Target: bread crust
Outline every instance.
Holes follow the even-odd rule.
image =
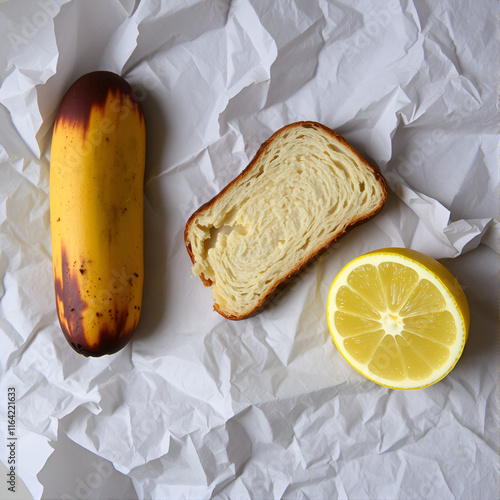
[[[385,180],[380,172],[371,164],[361,156],[359,152],[338,133],[322,124],[314,121],[300,121],[286,125],[278,130],[262,143],[255,155],[244,170],[211,199],[199,207],[191,216],[186,223],[184,233],[184,240],[187,252],[193,264],[195,264],[195,257],[189,239],[191,227],[198,216],[205,210],[211,207],[229,190],[238,182],[251,174],[253,169],[258,163],[266,148],[274,141],[276,137],[293,128],[299,127],[320,129],[348,148],[365,166],[371,170],[379,183],[383,193],[382,201],[371,212],[351,221],[345,228],[332,236],[325,244],[318,247],[303,259],[290,271],[275,281],[272,287],[252,310],[242,315],[228,314],[219,308],[218,303],[214,303],[214,310],[229,320],[242,320],[255,315],[276,291],[280,288],[291,278],[299,273],[308,264],[314,261],[329,247],[352,229],[374,217],[382,208],[387,198],[387,188]],[[212,286],[213,282],[200,273],[200,278],[205,286]]]

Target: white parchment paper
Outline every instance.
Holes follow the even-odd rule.
[[[1,384],[0,461],[7,467],[7,387],[16,388],[17,474],[34,498],[232,498],[385,499],[408,498],[496,498],[498,491],[497,311],[498,307],[498,127],[497,96],[499,47],[498,4],[492,0],[440,1],[214,0],[84,0],[14,0],[0,3],[0,349]],[[133,340],[119,353],[94,360],[77,355],[64,340],[56,318],[52,275],[49,214],[50,143],[54,117],[65,90],[78,76],[95,69],[113,70],[126,78],[143,104],[147,129],[147,161],[145,185],[145,232],[146,272],[142,318]],[[191,276],[190,262],[183,244],[183,228],[190,214],[219,191],[246,166],[262,142],[278,128],[296,120],[316,120],[336,130],[379,167],[390,187],[389,199],[380,214],[339,241],[297,277],[257,317],[232,323],[212,311],[211,291]],[[344,362],[329,336],[325,304],[331,282],[349,260],[367,251],[388,246],[410,247],[440,259],[462,283],[471,308],[471,331],[463,356],[452,373],[439,383],[421,391],[392,391],[366,380]],[[0,481],[0,497],[6,497],[8,485]]]

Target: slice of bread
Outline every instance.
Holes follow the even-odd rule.
[[[387,197],[386,184],[380,173],[337,133],[316,122],[297,122],[285,126],[264,142],[248,166],[216,196],[197,210],[187,222],[184,235],[186,248],[193,263],[193,272],[200,277],[206,286],[213,286],[214,309],[228,319],[239,320],[249,316],[257,310],[281,283],[299,271],[304,265],[352,227],[374,216],[382,207]]]

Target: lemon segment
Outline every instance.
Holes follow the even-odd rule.
[[[378,268],[383,288],[386,292],[387,306],[392,311],[398,311],[406,300],[418,281],[418,273],[412,269],[404,265],[391,262],[380,264]]]
[[[382,289],[377,270],[375,266],[370,264],[366,265],[362,265],[354,269],[349,275],[347,281],[348,286],[372,304],[376,309],[381,310],[385,308],[385,298]]]
[[[463,291],[456,279],[443,265],[426,255],[413,250],[398,248],[388,248],[374,251],[356,258],[343,268],[333,282],[328,295],[327,315],[330,332],[334,341],[344,358],[358,371],[378,384],[395,389],[416,389],[431,385],[446,376],[456,364],[462,353],[468,334],[470,320],[467,300]]]
[[[445,299],[439,289],[432,283],[425,279],[423,279],[418,282],[409,298],[399,312],[401,316],[407,316],[421,314],[431,311],[440,311],[444,309],[446,305]]]
[[[359,295],[347,286],[342,286],[339,291],[336,298],[338,308],[343,311],[352,313],[365,318],[376,320],[382,318],[378,311],[375,309]]]
[[[373,356],[373,354],[379,345],[385,334],[385,330],[378,330],[376,331],[348,337],[344,341],[344,347],[349,354],[363,363],[368,363]]]
[[[335,324],[339,333],[343,337],[347,337],[380,330],[381,326],[379,322],[363,318],[359,316],[339,311],[335,313]]]
[[[434,312],[427,314],[408,317],[403,320],[405,330],[411,333],[417,334],[424,337],[449,346],[453,345],[457,337],[457,328],[453,316],[450,312],[446,311]]]
[[[375,351],[373,356],[368,365],[370,372],[377,376],[386,380],[390,380],[394,382],[399,382],[405,380],[406,376],[406,372],[404,367],[403,360],[399,354],[399,350],[394,336],[389,335],[385,335]]]

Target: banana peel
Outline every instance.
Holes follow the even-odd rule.
[[[50,216],[56,308],[62,332],[75,351],[86,356],[100,356],[117,352],[127,344],[137,327],[140,316],[144,278],[143,233],[143,192],[146,138],[143,111],[129,84],[118,75],[105,71],[95,71],[82,76],[69,88],[62,100],[55,121],[51,150],[50,173]]]

